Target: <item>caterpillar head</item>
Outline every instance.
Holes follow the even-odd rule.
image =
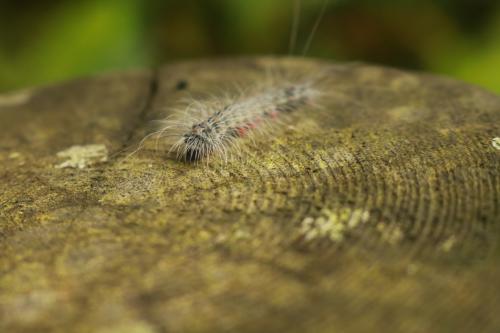
[[[222,146],[222,142],[220,142],[220,136],[217,132],[217,129],[210,122],[205,121],[192,125],[190,131],[184,134],[182,139],[183,143],[180,153],[186,161],[197,161],[215,153]]]

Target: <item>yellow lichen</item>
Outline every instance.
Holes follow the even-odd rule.
[[[500,137],[496,137],[492,139],[492,144],[495,149],[500,150]]]
[[[317,238],[327,238],[334,242],[339,242],[343,240],[347,232],[357,227],[361,223],[365,223],[369,218],[369,212],[361,209],[342,208],[337,210],[332,210],[325,208],[321,210],[319,217],[314,218],[312,217],[307,217],[302,221],[300,231],[306,241],[310,241]]]
[[[18,152],[13,152],[11,153],[10,153],[8,157],[10,158],[8,159],[16,159],[21,157],[22,155]]]
[[[76,168],[83,169],[87,167],[91,166],[97,163],[107,161],[108,157],[108,153],[107,149],[104,145],[100,144],[93,144],[89,145],[82,145],[84,146],[76,145],[71,147],[65,150],[58,152],[57,156],[61,158],[65,158],[67,160],[55,166],[57,168]]]
[[[404,234],[400,227],[396,225],[396,226],[392,225],[388,225],[384,223],[380,223],[376,225],[379,232],[381,236],[382,241],[386,242],[392,245],[395,245],[399,243],[403,240]]]
[[[445,252],[450,252],[457,242],[457,238],[453,235],[449,237],[441,244],[441,250]]]

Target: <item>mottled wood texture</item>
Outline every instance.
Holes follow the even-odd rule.
[[[157,70],[110,74],[8,95],[0,95],[0,331],[5,332],[335,332],[500,332],[500,178],[500,150],[491,141],[500,135],[500,97],[474,86],[440,77],[360,64],[332,64],[304,59],[254,59],[192,62],[170,65]],[[169,109],[185,96],[202,97],[261,82],[269,69],[297,76],[315,72],[325,72],[323,108],[302,110],[272,137],[257,137],[255,144],[245,144],[245,153],[226,163],[214,160],[210,166],[185,164],[171,159],[149,142],[134,156],[125,160],[123,148],[132,147],[149,131],[151,120],[167,116]],[[108,149],[102,157],[74,169],[66,160],[70,146],[84,146],[88,149]]]

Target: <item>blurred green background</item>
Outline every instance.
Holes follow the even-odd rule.
[[[106,0],[0,1],[0,91],[48,83],[104,71],[149,66],[190,58],[264,54],[287,54],[294,1],[290,0]],[[330,0],[326,12],[307,55],[341,61],[362,61],[445,74],[500,92],[500,0]],[[301,12],[302,16],[297,45],[304,45],[323,4],[323,0],[302,0]]]

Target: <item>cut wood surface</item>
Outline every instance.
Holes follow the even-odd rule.
[[[198,61],[173,64],[158,69],[109,74],[0,96],[0,332],[10,332],[310,332],[500,332],[500,97],[483,89],[446,78],[362,64],[340,64],[293,58],[257,58],[253,59]],[[261,82],[273,70],[296,77],[323,72],[321,108],[302,109],[269,136],[257,136],[242,145],[244,151],[227,162],[213,158],[209,165],[178,162],[165,153],[167,148],[148,141],[134,156],[126,157],[149,131],[153,120],[163,118],[186,97],[204,98]]]

